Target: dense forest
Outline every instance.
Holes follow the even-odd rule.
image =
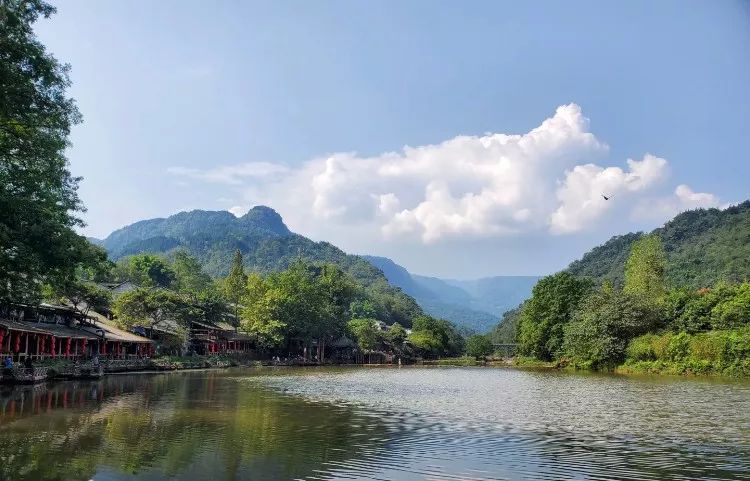
[[[712,286],[719,282],[737,283],[750,280],[750,200],[725,209],[700,209],[683,212],[661,227],[654,230],[649,234],[658,236],[663,244],[666,257],[665,280],[668,286],[701,288]],[[623,284],[625,265],[632,245],[647,234],[639,233],[631,233],[616,237],[593,249],[568,267],[568,272],[576,276],[590,278],[598,282],[609,280],[618,285]]]
[[[413,298],[390,284],[381,271],[360,257],[347,254],[330,243],[313,241],[289,230],[278,213],[269,207],[256,206],[243,216],[238,218],[226,211],[200,211],[182,212],[167,218],[144,220],[118,230],[98,243],[105,248],[115,260],[142,253],[156,253],[171,257],[177,252],[186,252],[197,259],[207,273],[214,277],[227,275],[236,251],[242,252],[244,267],[249,271],[264,275],[285,270],[299,259],[318,264],[325,263],[335,264],[351,275],[376,308],[376,318],[390,324],[397,322],[409,327],[413,318],[423,313]]]
[[[575,276],[570,269],[541,279],[534,288],[531,297],[516,310],[508,313],[492,335],[496,340],[514,338],[519,344],[519,353],[532,359],[585,369],[682,373],[716,373],[730,375],[750,375],[750,284],[738,272],[743,263],[727,252],[721,262],[718,257],[707,255],[713,266],[724,266],[713,273],[714,285],[695,288],[696,279],[710,279],[713,275],[701,271],[683,255],[673,255],[671,262],[661,237],[666,232],[676,236],[676,228],[688,219],[700,218],[707,211],[697,211],[680,216],[680,222],[670,222],[664,230],[648,235],[639,235],[631,244],[620,276],[614,282],[606,276]],[[719,251],[728,245],[727,240],[741,236],[736,228],[722,228],[711,222],[714,232],[732,233],[716,237]],[[747,202],[723,218],[735,221],[738,214],[747,215]],[[682,282],[674,275],[683,271],[686,276]],[[707,238],[691,231],[691,238]],[[704,257],[692,251],[696,260]],[[713,219],[715,213],[708,210],[708,215]],[[674,249],[683,253],[687,247]],[[586,267],[591,266],[589,255]],[[715,246],[703,245],[708,250]]]

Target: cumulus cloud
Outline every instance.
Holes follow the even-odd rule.
[[[606,165],[610,147],[589,131],[589,121],[576,103],[560,107],[537,127],[523,134],[490,133],[480,136],[459,136],[436,144],[413,147],[370,157],[349,153],[338,153],[310,160],[295,168],[269,163],[252,163],[201,170],[175,167],[170,170],[174,175],[242,187],[247,204],[265,203],[278,209],[291,225],[303,233],[329,239],[333,233],[348,229],[347,235],[378,236],[390,239],[409,238],[431,243],[453,238],[485,238],[540,233],[569,234],[594,227],[605,219],[632,210],[642,195],[648,194],[669,176],[668,161],[652,154]],[[711,194],[696,193],[681,185],[675,195],[681,204],[714,202]],[[608,202],[602,195],[613,196]],[[233,213],[242,212],[235,206]]]
[[[615,167],[604,168],[593,164],[580,165],[565,173],[565,177],[557,191],[557,197],[560,203],[558,208],[550,216],[550,231],[558,234],[578,231],[601,216],[614,205],[622,200],[624,196],[649,188],[666,176],[667,163],[665,159],[646,154],[641,161],[627,159],[628,171]]]
[[[179,166],[168,167],[167,172],[176,176],[194,179],[214,183],[233,185],[242,185],[249,179],[255,179],[266,178],[283,175],[289,172],[289,168],[283,165],[267,162],[252,162],[234,165],[222,166],[211,169],[204,170]]]
[[[632,217],[636,219],[653,220],[661,221],[673,217],[683,211],[700,208],[707,208],[728,207],[722,204],[716,195],[709,193],[694,192],[688,185],[682,184],[677,186],[672,196],[662,197],[641,200],[633,210]]]

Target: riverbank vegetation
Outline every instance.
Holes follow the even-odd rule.
[[[668,263],[661,240],[657,235],[641,236],[632,243],[630,254],[625,264],[623,283],[615,283],[605,280],[599,284],[587,277],[577,277],[567,271],[543,278],[533,289],[532,297],[520,307],[519,311],[508,314],[508,331],[516,321],[519,354],[544,362],[581,369],[612,370],[643,372],[750,375],[750,283],[719,283],[713,286],[697,289],[690,287],[668,285],[665,278]],[[494,335],[499,336],[503,332],[496,328]]]

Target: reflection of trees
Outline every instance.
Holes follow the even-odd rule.
[[[49,389],[25,394],[26,398],[39,396],[38,404],[52,403],[50,410],[16,412],[11,416],[6,409],[0,411],[0,459],[0,478],[18,481],[29,479],[40,481],[90,479],[101,466],[125,473],[137,473],[155,469],[168,476],[188,475],[191,469],[211,470],[216,479],[236,480],[239,474],[251,470],[254,479],[284,479],[310,476],[325,463],[341,461],[359,455],[362,450],[376,448],[386,433],[383,425],[370,418],[365,418],[350,409],[311,403],[273,393],[241,380],[226,379],[224,373],[205,372],[155,376],[115,376],[97,382],[75,384],[75,397],[84,401],[70,405],[74,383],[64,383]],[[5,404],[20,392],[0,397]]]

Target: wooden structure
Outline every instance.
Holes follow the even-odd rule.
[[[217,322],[202,321],[198,322],[193,322],[190,331],[190,340],[193,351],[202,355],[212,355],[230,353],[244,353],[252,351],[255,345],[253,338],[246,334],[238,332],[234,327],[227,323],[223,322]]]
[[[70,307],[45,304],[30,306],[21,304],[8,306],[0,310],[0,355],[3,359],[10,356],[17,364],[29,358],[35,361],[49,358],[75,360],[89,359],[95,356],[105,356],[123,358],[130,356],[150,356],[153,352],[153,344],[150,340],[97,321],[94,317],[84,316]]]

